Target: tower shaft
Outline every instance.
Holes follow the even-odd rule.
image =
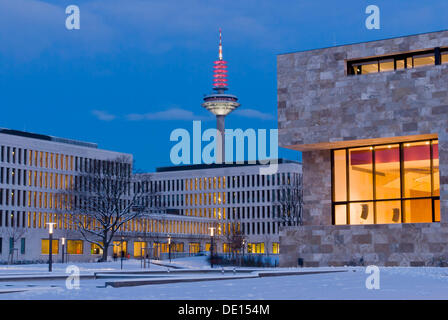
[[[217,130],[216,151],[216,163],[224,163],[225,161],[225,115],[216,115]]]

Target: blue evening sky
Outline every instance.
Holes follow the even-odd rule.
[[[448,29],[448,0],[423,1],[419,0],[349,0],[345,1],[323,0],[268,1],[264,0],[223,1],[207,0],[148,1],[140,0],[67,0],[48,1],[26,0],[0,0],[0,126],[98,143],[99,147],[134,154],[137,168],[151,171],[157,167],[170,165],[170,150],[174,143],[169,141],[170,132],[177,128],[192,129],[192,119],[202,120],[204,128],[215,127],[215,121],[201,105],[203,95],[211,91],[212,65],[217,56],[218,27],[223,29],[224,57],[229,63],[230,92],[238,95],[242,104],[239,110],[227,117],[226,128],[276,128],[277,97],[276,92],[276,54]],[[81,29],[68,31],[65,27],[65,7],[72,4],[78,5],[81,11]],[[365,26],[365,9],[371,3],[381,8],[381,30],[367,30]],[[281,150],[280,155],[292,159],[299,159],[299,152]]]

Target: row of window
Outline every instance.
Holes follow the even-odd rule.
[[[262,206],[240,207],[207,208],[185,209],[185,215],[199,217],[212,218],[222,220],[234,220],[275,218],[279,216],[281,209],[277,204],[273,206]]]
[[[247,246],[247,253],[264,254],[268,252],[265,252],[265,243],[261,242],[259,243],[248,243]],[[275,242],[273,243],[272,244],[272,251],[269,253],[275,254],[279,254],[279,243]],[[231,245],[224,242],[223,247],[223,253],[231,253]],[[240,250],[237,250],[237,253],[240,253]]]
[[[347,64],[347,71],[349,75],[357,75],[390,71],[415,68],[431,65],[439,65],[448,63],[448,48],[436,48],[434,49],[402,54],[398,54],[364,59],[348,61]]]
[[[291,179],[297,179],[299,174],[285,173],[278,173],[274,175],[261,175],[257,174],[222,177],[188,179],[186,182],[186,190],[195,190],[193,191],[212,189],[225,189],[227,180],[227,188],[235,188],[260,187],[282,185],[290,184]]]
[[[333,224],[366,224],[440,222],[440,189],[438,140],[421,141],[336,150],[332,151],[333,171]]]
[[[54,173],[38,171],[17,169],[15,168],[8,168],[0,167],[0,183],[4,184],[19,185],[42,188],[57,189],[66,189],[70,186],[73,186],[74,181],[78,182],[77,178],[79,179],[79,183],[81,183],[81,177],[75,177],[71,175]]]
[[[284,190],[275,189],[271,190],[259,190],[245,191],[225,192],[203,193],[192,193],[183,195],[181,194],[162,195],[156,194],[145,196],[147,195],[142,196],[142,204],[151,207],[157,207],[161,208],[166,207],[193,206],[203,205],[205,206],[225,204],[235,204],[268,202],[272,201],[274,202],[282,197],[282,192],[287,192]]]
[[[81,201],[80,197],[74,196],[70,202],[69,199],[69,195],[61,193],[42,192],[10,189],[0,189],[0,205],[32,208],[41,209],[48,209],[71,210],[74,204],[81,210],[87,210],[87,203]],[[118,203],[119,210],[123,210],[126,205],[129,205],[129,200],[119,198]]]
[[[75,171],[84,172],[88,172],[102,168],[116,172],[124,172],[129,176],[131,173],[131,165],[120,161],[109,161],[85,158],[76,156],[66,155],[42,151],[31,150],[7,146],[0,146],[0,161],[5,163],[18,164],[43,168]]]
[[[230,204],[251,203],[268,202],[272,201],[274,202],[282,197],[282,193],[286,192],[286,190],[275,189],[273,190],[260,190],[244,191],[209,193],[202,193],[186,194],[186,206],[209,205],[224,204],[228,203]]]
[[[198,178],[182,180],[158,180],[145,182],[144,187],[148,190],[152,190],[160,192],[179,191],[183,191],[185,186],[185,190],[191,191],[219,189],[234,188],[238,188],[266,186],[272,186],[289,184],[293,176],[298,178],[298,174],[286,173],[278,173],[275,175],[245,175],[237,176]]]
[[[176,252],[184,253],[184,242],[176,243],[158,243],[154,242],[152,247],[153,255],[158,256],[162,253],[168,253],[170,250],[172,254]],[[66,240],[65,245],[65,254],[78,255],[84,254],[84,240]],[[113,253],[115,257],[128,256],[128,241],[113,241]],[[140,257],[149,254],[146,242],[140,241],[133,241],[133,251],[134,257]],[[265,243],[261,242],[259,243],[247,243],[247,253],[265,254]],[[201,245],[197,242],[190,242],[188,250],[189,254],[195,254],[201,252]],[[41,239],[41,254],[45,255],[49,254],[49,239]],[[95,255],[103,254],[101,247],[96,244],[90,243],[90,254]],[[52,254],[59,254],[59,239],[52,239]],[[272,250],[270,253],[275,254],[279,254],[279,243],[275,241],[272,245]],[[230,253],[230,245],[227,243],[223,243],[222,248],[222,253]],[[211,246],[210,243],[205,243],[205,251],[210,251]],[[22,254],[26,253],[23,250]],[[0,254],[1,252],[1,245],[0,247]]]
[[[69,214],[60,214],[41,212],[9,211],[7,210],[0,210],[0,227],[37,228],[42,229],[46,229],[49,222],[56,222],[55,229],[72,230],[79,230],[78,222],[80,222],[90,229],[100,229],[100,223],[84,215],[80,216],[76,216]],[[142,232],[171,233],[194,234],[209,234],[209,228],[213,226],[211,223],[188,221],[163,220],[145,219],[133,219],[123,224],[119,231],[128,232]]]
[[[8,211],[0,210],[0,227],[34,228],[47,229],[47,222],[56,222],[55,229],[76,230],[79,228],[77,224],[81,221],[86,226],[91,226],[91,229],[100,228],[99,223],[84,216],[77,218],[72,215],[65,214],[61,215],[42,212]],[[210,228],[215,225],[211,223],[194,222],[186,221],[136,219],[126,222],[119,230],[123,232],[148,232],[182,234],[199,234],[208,235]],[[278,222],[230,222],[226,223],[221,223],[217,224],[217,235],[235,234],[237,231],[247,235],[274,234],[278,233]]]
[[[68,207],[67,195],[54,193],[41,192],[21,190],[7,189],[0,189],[0,205],[22,207],[27,207],[55,209],[67,209]]]

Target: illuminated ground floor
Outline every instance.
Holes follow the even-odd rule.
[[[163,259],[183,257],[210,253],[212,244],[215,253],[228,253],[232,251],[238,253],[269,254],[279,254],[278,236],[255,235],[245,236],[240,249],[235,250],[235,240],[231,236],[219,234],[210,235],[210,228],[217,228],[218,224],[215,220],[203,218],[164,214],[159,214],[126,223],[116,234],[108,249],[108,254],[110,261],[123,256],[127,258],[140,258]],[[0,227],[0,263],[14,263],[47,262],[49,255],[50,247],[48,221],[55,222],[52,238],[52,254],[55,262],[66,261],[96,261],[103,256],[103,248],[97,244],[99,240],[93,238],[85,239],[70,219],[65,220],[64,215],[50,214],[36,214],[37,222],[33,223],[33,214],[29,215],[25,212],[16,212],[12,215],[7,214],[8,224]],[[87,240],[98,241],[94,243]]]

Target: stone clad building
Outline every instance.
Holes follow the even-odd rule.
[[[405,37],[278,55],[278,121],[280,146],[303,152],[304,222],[302,226],[283,228],[280,238],[280,266],[296,266],[300,258],[306,266],[364,264],[417,266],[422,265],[440,265],[440,261],[448,259],[448,30]]]

